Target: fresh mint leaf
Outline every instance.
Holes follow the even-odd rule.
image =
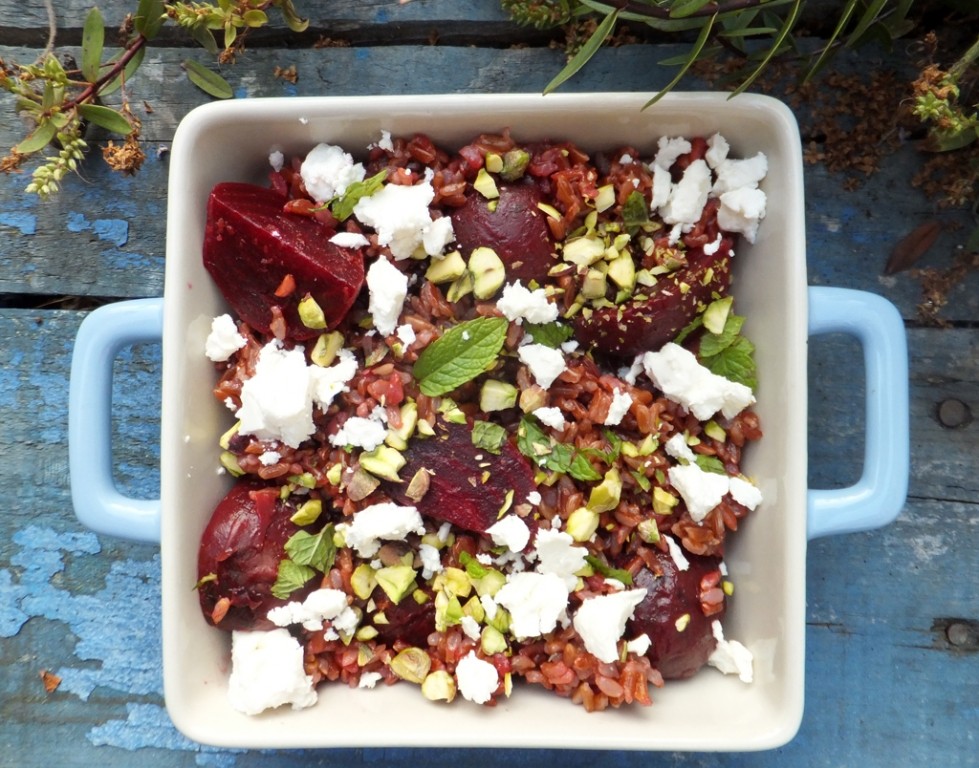
[[[683,341],[692,333],[703,326],[703,321],[702,314],[699,314],[673,338],[673,342],[682,345]]]
[[[613,568],[597,557],[593,555],[586,555],[584,560],[598,573],[608,578],[615,579],[626,585],[633,585],[633,580],[632,575],[628,570]]]
[[[334,525],[326,525],[318,534],[312,534],[301,530],[291,536],[284,545],[285,550],[292,562],[302,566],[308,566],[324,573],[332,567],[336,553],[336,548],[333,542]]]
[[[696,463],[703,471],[712,473],[725,475],[727,474],[723,462],[715,456],[702,455],[698,455],[694,458]]]
[[[650,221],[646,200],[642,193],[637,190],[630,193],[622,208],[622,213],[623,223],[627,231],[632,233],[636,230]]]
[[[743,384],[753,390],[757,387],[756,366],[753,355],[755,347],[747,338],[738,335],[727,347],[717,354],[701,359],[702,364],[714,373],[735,382]]]
[[[586,482],[601,481],[602,475],[595,470],[584,453],[567,444],[554,441],[531,418],[523,417],[517,433],[517,446],[521,453],[537,465],[552,471],[565,473],[578,480]]]
[[[459,557],[459,561],[466,571],[467,574],[474,579],[479,579],[487,575],[489,570],[484,566],[473,556],[464,550],[462,550]]]
[[[350,184],[342,195],[334,199],[330,205],[331,212],[340,221],[344,221],[352,215],[354,208],[361,198],[371,196],[381,188],[387,176],[387,170],[383,170],[368,179]]]
[[[507,434],[505,428],[500,425],[487,421],[477,420],[473,422],[472,437],[472,443],[476,447],[494,454],[500,453]]]
[[[730,346],[739,335],[745,319],[741,316],[730,314],[726,319],[723,331],[719,334],[705,333],[700,340],[699,353],[702,358],[710,357],[719,354]]]
[[[312,568],[306,565],[300,565],[289,559],[282,559],[279,564],[276,581],[271,588],[271,593],[277,598],[286,599],[295,591],[301,588],[310,580],[315,577],[316,573]]]
[[[503,346],[509,322],[504,317],[480,317],[456,325],[423,350],[414,365],[413,372],[421,391],[428,396],[439,396],[448,393],[482,373],[495,361]]]
[[[525,332],[529,334],[533,339],[534,343],[538,343],[551,348],[558,348],[565,342],[571,339],[573,335],[573,330],[571,326],[555,322],[543,324],[534,324],[524,323]]]

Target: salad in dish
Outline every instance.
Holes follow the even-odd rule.
[[[235,481],[215,509],[200,540],[197,587],[204,618],[232,636],[230,691],[233,705],[245,714],[314,704],[324,681],[368,688],[401,682],[418,685],[425,699],[495,705],[523,684],[540,686],[592,710],[651,702],[651,689],[711,666],[752,681],[752,654],[724,633],[721,622],[734,589],[723,561],[727,539],[762,501],[760,490],[741,470],[742,454],[763,434],[755,411],[753,350],[730,292],[736,245],[754,239],[765,213],[766,156],[734,158],[724,137],[662,137],[649,157],[630,146],[590,154],[569,141],[524,142],[504,129],[449,152],[424,135],[379,138],[356,158],[346,148],[324,143],[293,159],[272,151],[267,186],[226,181],[209,196],[203,262],[232,312],[214,318],[204,349],[216,368],[214,394],[234,417],[219,446],[220,465]]]

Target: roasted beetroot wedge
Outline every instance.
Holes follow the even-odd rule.
[[[730,259],[727,255],[728,248],[723,243],[717,254],[709,255],[698,249],[689,252],[687,266],[659,279],[653,287],[639,289],[642,294],[618,306],[594,309],[577,317],[574,326],[575,339],[608,355],[629,356],[657,350],[672,339],[693,320],[699,311],[716,297],[727,293],[731,282]]]
[[[319,335],[323,328],[310,328],[299,319],[298,305],[308,294],[322,309],[327,327],[333,327],[343,319],[360,292],[365,275],[363,254],[358,250],[338,247],[328,241],[334,232],[311,217],[287,214],[282,211],[287,199],[274,190],[243,183],[229,182],[215,185],[208,200],[203,262],[222,294],[241,319],[260,332],[269,333],[275,329],[276,314],[282,313],[285,337],[301,341]]]
[[[266,618],[268,610],[286,602],[273,596],[271,589],[277,578],[279,563],[283,559],[285,542],[300,529],[290,521],[296,507],[279,499],[279,489],[248,481],[239,481],[217,506],[202,536],[198,557],[199,597],[204,616],[211,623],[223,630],[269,629],[274,627]],[[303,599],[305,589],[293,594],[290,599]]]
[[[647,589],[647,595],[636,608],[628,624],[629,637],[646,632],[652,642],[647,655],[666,680],[690,677],[705,664],[717,644],[710,625],[723,617],[725,606],[720,583],[719,558],[688,555],[689,565],[688,570],[680,570],[670,555],[654,550],[656,562],[652,569],[642,569],[634,578],[634,587]]]
[[[512,491],[509,508],[514,509],[525,503],[528,495],[535,489],[533,468],[524,456],[508,441],[504,441],[499,455],[473,445],[471,425],[439,422],[434,437],[413,439],[404,453],[407,463],[400,473],[401,478],[411,479],[419,471],[426,470],[430,476],[427,492],[419,499],[411,499],[406,493],[408,483],[388,484],[388,493],[400,503],[415,506],[426,517],[449,522],[466,530],[482,533],[498,521]],[[529,517],[524,519],[533,532],[535,525]]]
[[[453,228],[460,251],[466,258],[477,247],[485,246],[493,248],[505,265],[507,282],[518,280],[525,282],[534,279],[542,283],[555,262],[554,247],[544,213],[538,207],[543,195],[532,181],[510,185],[499,185],[499,198],[491,202],[478,192],[471,192],[465,204],[452,214]]]

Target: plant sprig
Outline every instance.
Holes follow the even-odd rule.
[[[15,96],[17,111],[33,124],[29,134],[0,159],[0,171],[13,172],[30,159],[41,159],[24,191],[46,198],[58,192],[67,173],[76,172],[88,148],[85,135],[89,125],[95,125],[124,140],[119,147],[111,140],[103,150],[103,157],[112,169],[133,174],[146,158],[139,145],[140,122],[130,108],[130,83],[142,63],[148,46],[165,25],[177,25],[223,64],[233,60],[243,47],[247,31],[269,24],[268,9],[275,7],[293,32],[304,32],[309,22],[298,14],[292,0],[217,0],[217,4],[140,0],[136,12],[127,16],[122,28],[122,48],[109,56],[105,47],[105,22],[97,6],[88,12],[83,26],[80,63],[64,63],[52,52],[45,53],[37,62],[22,65],[0,61],[0,88]],[[220,75],[194,60],[184,61],[184,68],[191,83],[215,98],[230,98],[233,94],[231,87]],[[105,105],[105,97],[120,91],[119,107]]]

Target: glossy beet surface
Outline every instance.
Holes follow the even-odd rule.
[[[653,287],[637,287],[637,294],[642,295],[620,305],[593,310],[587,314],[583,313],[576,318],[574,328],[576,339],[609,355],[632,356],[648,351],[655,351],[673,339],[679,331],[691,322],[702,308],[716,297],[727,293],[731,282],[730,260],[727,254],[730,247],[730,241],[722,241],[721,247],[715,255],[705,254],[701,249],[691,250],[688,254],[688,265],[667,276],[662,277]]]
[[[711,630],[712,621],[723,619],[724,607],[707,617],[701,607],[701,585],[704,578],[719,570],[720,558],[687,555],[690,565],[686,571],[679,570],[671,557],[656,550],[656,569],[643,569],[634,578],[634,587],[647,589],[647,595],[636,609],[628,625],[629,637],[646,632],[652,643],[647,655],[665,679],[678,679],[690,677],[704,665],[717,644]],[[683,627],[685,614],[690,617],[682,631],[678,631],[677,622]]]
[[[271,588],[276,579],[279,563],[284,557],[284,544],[299,528],[288,519],[295,513],[295,507],[280,500],[278,489],[251,482],[241,481],[235,485],[217,506],[202,536],[198,558],[199,594],[202,611],[209,622],[224,630],[253,629],[270,629],[274,626],[265,619],[268,609],[286,603],[272,595]],[[303,599],[303,592],[295,592],[290,599]],[[228,601],[227,611],[219,604],[225,597]]]
[[[204,264],[224,297],[241,319],[260,332],[269,333],[273,328],[273,307],[278,307],[285,322],[286,337],[298,340],[312,338],[323,331],[306,327],[299,319],[297,305],[308,294],[322,307],[328,327],[333,327],[345,316],[354,302],[364,282],[364,260],[359,250],[338,247],[328,241],[334,232],[311,217],[283,213],[286,198],[273,190],[247,184],[230,182],[215,185],[208,200],[203,257]]]
[[[407,481],[400,485],[390,484],[389,492],[399,503],[413,505],[426,517],[449,522],[466,530],[482,533],[498,521],[509,491],[513,491],[511,509],[526,502],[528,494],[535,490],[534,470],[526,459],[511,443],[505,440],[499,456],[473,445],[471,426],[463,424],[438,423],[435,437],[412,440],[404,454],[408,462],[399,475]],[[420,500],[411,499],[405,493],[407,482],[422,468],[430,472],[429,488]],[[532,520],[527,523],[533,528]]]
[[[473,249],[482,246],[492,247],[506,266],[507,280],[511,282],[519,279],[525,283],[532,279],[543,282],[550,268],[557,263],[553,255],[554,247],[544,213],[538,207],[542,197],[538,187],[530,182],[510,185],[499,185],[499,198],[491,202],[478,192],[471,192],[465,204],[452,214],[453,228],[460,251],[467,258]]]

